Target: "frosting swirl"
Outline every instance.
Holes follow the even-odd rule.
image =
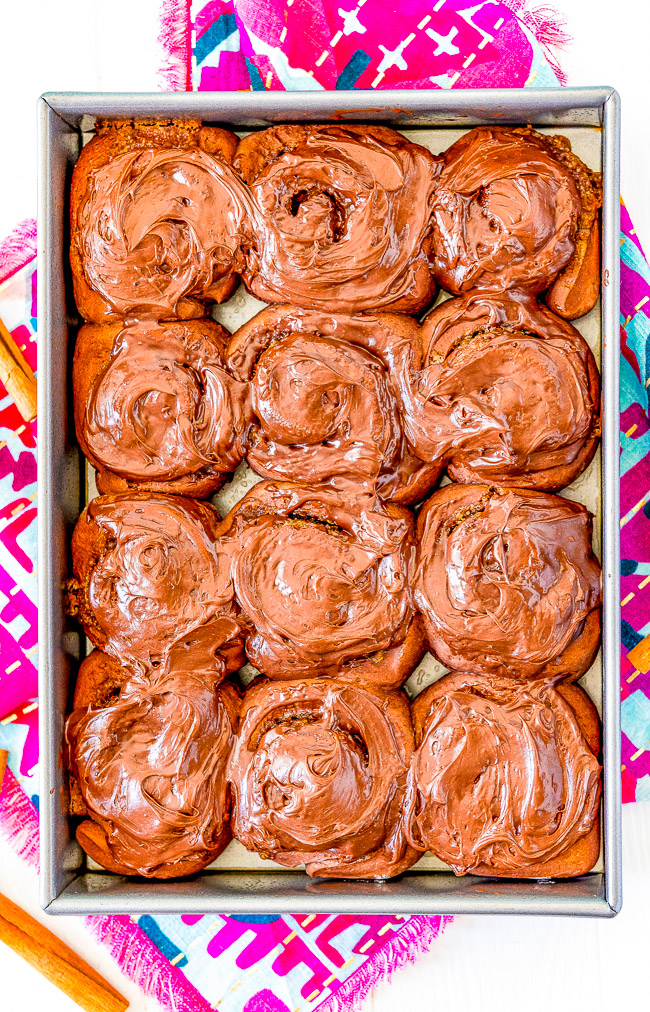
[[[419,854],[405,843],[401,815],[408,765],[413,748],[408,705],[401,693],[382,693],[328,679],[316,679],[298,683],[254,683],[246,693],[244,716],[227,771],[233,794],[233,836],[246,846],[290,868],[305,863],[307,874],[348,878],[386,878],[399,874],[412,864]]]
[[[408,839],[414,847],[430,849],[459,875],[470,872],[518,875],[530,867],[560,856],[595,825],[600,797],[600,765],[584,739],[574,711],[556,688],[542,681],[523,687],[512,682],[455,674],[430,687],[413,705],[421,712],[416,720],[418,748],[411,763],[405,812]]]
[[[436,188],[433,207],[434,235],[434,273],[439,284],[454,295],[475,287],[503,291],[515,285],[537,292],[542,291],[570,261],[575,251],[575,236],[582,205],[579,189],[569,168],[558,158],[553,146],[553,139],[536,133],[495,127],[479,127],[465,134],[447,150]]]
[[[247,388],[233,379],[224,367],[222,351],[210,324],[199,330],[197,324],[156,324],[140,321],[124,327],[115,339],[109,360],[95,378],[88,395],[82,422],[83,437],[92,458],[101,466],[131,481],[170,480],[201,472],[231,472],[241,463],[250,410]]]
[[[226,364],[240,382],[250,381],[253,411],[256,419],[247,455],[248,464],[264,477],[314,483],[342,476],[368,484],[380,497],[408,503],[423,497],[438,477],[440,467],[423,465],[406,442],[401,425],[398,402],[391,385],[387,367],[372,347],[378,343],[395,343],[402,328],[416,343],[420,337],[416,323],[388,314],[347,317],[285,307],[265,309],[234,334]]]
[[[87,283],[105,299],[110,312],[127,317],[152,318],[201,316],[201,300],[220,297],[223,280],[242,265],[250,198],[245,187],[228,165],[201,149],[143,147],[122,153],[90,171],[86,193],[77,210],[76,242]]]
[[[423,613],[430,647],[447,667],[479,673],[499,673],[523,679],[550,670],[582,675],[592,661],[598,644],[601,587],[600,568],[591,548],[591,516],[581,504],[538,492],[474,485],[446,486],[425,503],[418,518],[418,559],[414,585],[416,603]]]
[[[320,674],[345,675],[388,686],[400,684],[421,656],[421,634],[414,617],[410,578],[414,556],[413,521],[407,510],[383,504],[355,485],[312,487],[288,483],[262,482],[253,487],[225,518],[223,540],[231,545],[233,589],[247,629],[246,652],[253,665],[272,678],[288,679]]]
[[[426,320],[422,330],[422,356],[415,356],[403,344],[391,353],[391,378],[397,384],[405,432],[416,453],[425,461],[445,461],[450,476],[457,481],[486,480],[553,491],[571,483],[589,463],[596,449],[599,424],[599,377],[593,355],[580,333],[527,297],[471,295],[442,303]]]
[[[75,537],[84,537],[86,525],[93,525],[103,538],[101,550],[91,563],[82,587],[87,580],[87,605],[92,622],[89,629],[91,639],[95,623],[102,635],[96,644],[123,663],[149,670],[154,668],[226,674],[224,654],[241,635],[234,606],[228,563],[215,540],[219,515],[211,506],[176,496],[137,493],[95,498],[79,520]]]
[[[202,678],[188,674],[149,678],[135,677],[126,682],[116,702],[98,710],[86,708],[73,711],[65,727],[71,767],[92,820],[104,831],[103,845],[113,861],[129,872],[156,877],[163,867],[169,872],[177,866],[179,874],[205,867],[227,843],[229,806],[225,767],[234,740],[235,690],[230,686],[217,687]],[[233,697],[227,705],[224,693]]]
[[[438,162],[428,150],[409,142],[394,130],[372,127],[276,126],[241,141],[234,163],[251,188],[258,210],[257,236],[242,276],[251,293],[267,302],[288,302],[299,306],[352,313],[366,307],[381,308],[391,306],[407,312],[421,309],[434,294],[429,261],[431,203]]]

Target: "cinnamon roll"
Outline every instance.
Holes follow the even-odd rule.
[[[401,873],[413,864],[420,854],[406,843],[401,816],[408,768],[414,745],[407,698],[400,692],[382,692],[364,685],[353,685],[334,679],[312,679],[302,682],[280,683],[263,680],[253,683],[244,695],[241,724],[228,766],[228,777],[233,794],[232,835],[249,849],[290,868],[304,863],[308,875],[344,878],[389,878]]]
[[[590,513],[579,503],[535,491],[480,485],[448,485],[428,499],[418,516],[418,560],[414,583],[416,603],[423,615],[430,648],[446,667],[478,674],[499,674],[521,679],[558,674],[564,677],[581,677],[592,663],[598,648],[600,629],[601,569],[591,549],[592,525]]]
[[[539,681],[523,687],[509,680],[453,673],[427,688],[412,705],[417,748],[410,767],[405,815],[407,837],[413,847],[428,849],[451,866],[456,875],[473,874],[521,878],[566,877],[584,874],[594,866],[599,854],[598,810],[601,790],[599,761],[599,720],[592,703],[578,686]]]
[[[243,280],[250,292],[264,301],[353,314],[366,307],[414,313],[430,302],[436,290],[431,273],[431,207],[439,161],[426,149],[409,141],[393,129],[375,126],[317,126],[293,124],[273,127],[246,137],[240,143],[233,164],[251,189],[256,204],[257,234],[248,254]]]
[[[382,498],[409,504],[423,498],[436,482],[440,471],[440,463],[422,464],[404,437],[399,410],[386,362],[386,350],[402,342],[419,347],[419,327],[410,318],[389,313],[344,316],[282,306],[264,309],[235,333],[228,349],[227,366],[238,381],[250,384],[254,421],[247,454],[248,464],[262,477],[315,483],[341,476],[367,484]]]
[[[235,289],[237,272],[242,267],[249,226],[250,196],[230,165],[237,142],[235,135],[215,127],[202,127],[200,122],[97,121],[96,136],[83,149],[74,170],[71,189],[71,262],[76,303],[83,317],[97,323],[120,318],[186,319],[203,315],[205,300],[223,301]]]
[[[598,371],[591,351],[577,329],[537,304],[534,298],[514,294],[490,296],[472,292],[465,297],[444,302],[428,316],[421,331],[422,355],[414,354],[403,344],[395,348],[402,360],[398,363],[391,349],[390,374],[398,389],[404,430],[416,453],[425,461],[445,462],[451,479],[462,482],[483,481],[555,491],[573,482],[591,461],[597,447],[600,428],[600,388]]]
[[[409,675],[423,654],[422,621],[416,616],[410,584],[415,551],[413,518],[406,509],[382,502],[356,485],[307,486],[286,482],[262,482],[255,485],[224,519],[220,544],[231,553],[233,589],[247,633],[246,654],[255,667],[273,679],[291,679],[329,675],[386,687],[397,687]]]
[[[71,539],[74,579],[68,586],[71,611],[77,615],[92,643],[126,665],[141,671],[203,672],[213,678],[238,669],[243,661],[242,634],[233,597],[229,558],[221,551],[217,538],[220,515],[211,505],[181,497],[142,492],[95,498],[80,516]]]
[[[464,135],[446,151],[434,196],[433,219],[434,272],[439,285],[455,295],[475,287],[488,291],[503,291],[515,287],[538,293],[548,289],[548,304],[555,312],[571,320],[586,313],[595,305],[599,289],[599,236],[598,211],[601,201],[600,179],[581,162],[565,137],[544,135],[529,128],[478,127]]]
[[[236,689],[229,682],[217,686],[207,678],[187,672],[180,674],[131,675],[122,686],[118,697],[99,707],[76,705],[66,724],[65,736],[69,765],[78,801],[72,812],[87,816],[77,828],[77,839],[88,855],[111,872],[159,878],[177,877],[199,871],[215,859],[231,839],[226,768],[238,720],[239,698]]]
[[[107,494],[135,489],[171,492],[206,498],[215,492],[242,460],[251,419],[248,386],[237,382],[224,367],[224,350],[229,334],[214,321],[196,321],[161,323],[146,321],[81,327],[75,348],[73,371],[74,410],[77,436],[84,454],[98,470],[97,483],[99,491]]]

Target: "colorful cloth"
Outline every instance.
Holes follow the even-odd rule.
[[[567,40],[556,17],[546,8],[530,11],[524,0],[412,0],[390,3],[380,0],[282,0],[191,0],[167,0],[167,16],[161,37],[169,58],[164,71],[166,85],[174,89],[217,90],[322,90],[416,88],[540,87],[565,81],[553,57],[552,47]]]
[[[555,85],[562,77],[548,49],[565,38],[549,10],[527,11],[525,0],[436,0],[391,5],[379,0],[340,4],[324,0],[165,0],[161,38],[167,55],[164,77],[168,86],[183,89],[321,89]],[[265,916],[148,916],[88,917],[88,929],[110,950],[126,974],[173,1012],[302,1012],[341,1012],[355,1008],[373,985],[429,947],[450,919],[437,917]],[[0,830],[31,865],[38,866],[36,648],[35,425],[25,426],[0,388],[0,673],[0,747],[9,750],[9,767],[0,796]],[[624,799],[650,798],[650,701],[650,526],[650,424],[648,420],[650,271],[624,209],[622,229],[622,399],[623,715]],[[33,366],[36,329],[34,223],[25,223],[0,249],[0,313]]]

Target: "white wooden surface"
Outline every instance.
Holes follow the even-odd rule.
[[[646,1007],[650,896],[650,802],[624,807],[624,909],[614,921],[525,918],[457,918],[429,954],[374,991],[363,1012],[393,1012],[397,1007],[450,1012],[547,1012],[577,1012]],[[44,90],[150,90],[155,88],[158,59],[155,45],[157,0],[33,0],[28,6],[12,0],[1,5],[0,114],[3,142],[0,163],[0,236],[4,236],[21,218],[35,215],[36,159],[35,102]],[[647,68],[650,57],[643,7],[637,0],[554,0],[565,14],[575,42],[562,57],[571,85],[608,84],[618,88],[623,104],[622,184],[624,196],[642,242],[650,252],[650,130],[648,126]],[[48,919],[37,910],[36,879],[0,841],[0,890],[44,920],[127,995],[134,1012],[154,1012],[159,1007],[124,979],[104,951],[89,939],[79,919]],[[0,944],[0,971],[2,1012],[70,1012],[77,1007],[5,947]]]

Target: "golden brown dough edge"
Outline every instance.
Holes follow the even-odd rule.
[[[175,147],[192,150],[199,148],[231,165],[239,139],[234,133],[221,128],[203,125],[197,120],[155,120],[121,119],[111,120],[99,118],[96,123],[96,134],[82,149],[73,171],[70,192],[70,260],[75,300],[79,312],[85,320],[98,323],[115,321],[120,317],[101,295],[87,283],[76,239],[78,233],[77,214],[87,192],[90,174],[116,157],[130,150],[146,147],[162,148]],[[238,282],[237,275],[227,273],[213,291],[212,298],[218,302],[224,301],[234,290]],[[201,317],[204,309],[197,303],[196,308],[186,305],[186,317]]]
[[[110,359],[114,342],[124,328],[124,323],[117,322],[108,324],[86,324],[81,327],[76,342],[73,361],[73,399],[75,427],[78,441],[84,455],[97,471],[96,483],[100,495],[109,495],[133,491],[159,492],[189,496],[193,498],[208,498],[221,488],[229,477],[229,473],[218,471],[204,471],[180,477],[169,481],[135,481],[126,479],[103,467],[100,461],[95,458],[85,438],[85,412],[92,388],[97,378],[105,369]],[[199,334],[210,337],[223,355],[230,334],[212,319],[184,320],[183,325]],[[151,327],[163,329],[176,326],[178,321],[151,322]]]
[[[571,173],[580,195],[582,207],[578,219],[575,241],[575,251],[571,259],[547,291],[545,300],[549,308],[565,319],[572,320],[581,317],[590,311],[596,303],[600,289],[600,207],[602,203],[602,182],[600,174],[590,170],[572,150],[570,142],[564,135],[544,135],[529,127],[514,130],[523,136],[535,137],[545,145],[553,157]]]

